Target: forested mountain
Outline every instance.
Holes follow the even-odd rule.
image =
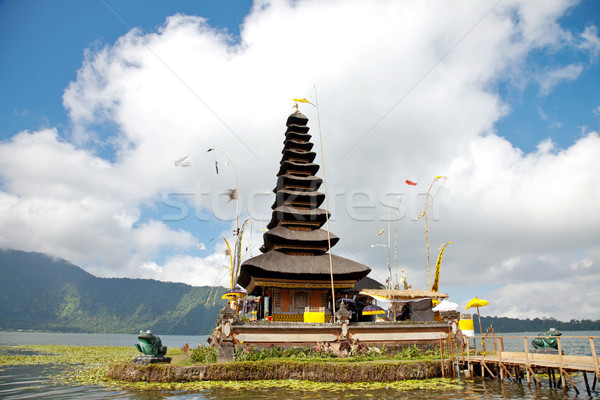
[[[220,297],[227,289],[220,287],[195,287],[181,283],[174,283],[145,279],[113,278],[99,278],[64,260],[50,258],[44,254],[11,250],[0,250],[0,329],[57,330],[55,331],[132,333],[149,329],[160,334],[208,334],[212,332],[219,309],[226,303]]]
[[[111,278],[99,278],[64,260],[50,258],[44,254],[0,249],[0,329],[48,330],[82,332],[133,333],[149,329],[158,334],[209,334],[213,330],[218,312],[226,303],[220,296],[227,290],[222,287],[195,287],[180,283],[174,283],[145,279]],[[600,321],[587,320],[563,322],[552,318],[525,320],[502,317],[482,317],[482,326],[485,331],[491,324],[497,332],[543,332],[552,327],[562,331],[591,330],[600,330]],[[475,317],[475,329],[479,332],[479,325]]]

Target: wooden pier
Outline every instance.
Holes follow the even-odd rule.
[[[558,351],[554,354],[542,353],[529,349],[529,341],[539,336],[499,336],[482,340],[481,337],[469,339],[465,344],[463,354],[458,359],[465,371],[469,371],[469,376],[473,377],[475,373],[480,371],[482,377],[488,376],[502,380],[506,379],[516,382],[521,382],[525,377],[527,384],[542,385],[542,380],[538,375],[547,374],[550,387],[561,387],[566,393],[569,383],[578,394],[579,392],[570,375],[582,372],[588,396],[594,390],[600,375],[600,359],[596,353],[594,339],[600,339],[600,336],[564,336],[558,337]],[[563,354],[562,343],[566,340],[589,340],[591,356],[568,355]],[[504,341],[508,338],[523,340],[523,351],[504,351]],[[487,352],[483,350],[484,344],[493,339],[493,346],[487,345],[489,349],[493,347],[493,351]],[[593,373],[593,382],[591,390],[587,373]],[[482,350],[477,349],[478,339],[482,345]],[[472,348],[471,341],[475,342]],[[558,378],[554,375],[558,373]]]

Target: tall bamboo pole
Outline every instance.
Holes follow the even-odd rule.
[[[327,231],[328,250],[330,267],[331,290],[332,292],[332,315],[335,319],[335,289],[333,275],[333,264],[331,250],[331,240],[330,227],[328,207],[327,192],[325,174],[325,166],[323,148],[322,131],[321,129],[319,105],[318,100],[316,86],[314,87],[315,97],[315,102],[317,110],[318,123],[319,135],[321,158],[323,180],[323,184],[325,199],[325,204]]]

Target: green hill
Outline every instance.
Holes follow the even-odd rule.
[[[51,258],[44,254],[11,250],[0,250],[0,329],[54,330],[59,331],[88,332],[135,333],[142,329],[149,329],[162,334],[210,334],[214,328],[218,310],[224,306],[221,296],[227,289],[220,287],[195,287],[181,283],[163,282],[149,279],[99,278],[64,260]]]
[[[600,331],[600,320],[594,320],[588,319],[580,320],[560,321],[553,318],[516,319],[514,318],[501,317],[481,316],[482,328],[485,332],[488,327],[492,326],[496,332],[528,332],[537,333],[544,332],[551,328],[554,328],[561,331]],[[479,334],[479,326],[477,322],[477,316],[474,317],[475,332]]]

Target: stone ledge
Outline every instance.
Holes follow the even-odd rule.
[[[358,382],[388,382],[412,379],[428,379],[442,376],[440,360],[416,361],[398,361],[394,360],[374,362],[332,362],[318,361],[312,362],[265,360],[252,362],[236,362],[183,366],[164,364],[136,365],[130,362],[119,363],[111,365],[107,373],[108,377],[119,380],[133,382],[181,382],[204,381],[257,380],[278,380],[293,379],[320,382],[339,382],[343,383]],[[451,360],[444,361],[446,372],[451,368]]]
[[[159,363],[170,363],[172,359],[171,357],[161,357],[150,355],[142,355],[135,357],[131,360],[134,364],[138,364],[145,365]]]

